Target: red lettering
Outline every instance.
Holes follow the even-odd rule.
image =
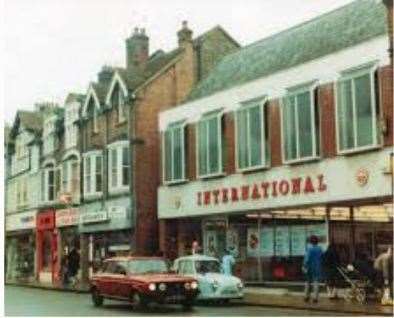
[[[292,186],[292,194],[299,194],[301,191],[301,180],[303,179],[299,178],[296,178],[291,180]]]
[[[289,191],[289,184],[287,180],[281,180],[279,184],[279,190],[282,195],[287,195]]]
[[[242,200],[248,200],[249,196],[249,186],[247,185],[243,186],[242,187]]]
[[[252,199],[259,199],[261,196],[259,192],[259,190],[257,184],[254,184],[252,192]]]
[[[205,191],[204,194],[204,203],[205,205],[209,205],[210,204],[211,196],[211,192],[209,191]]]
[[[319,192],[323,192],[327,190],[327,186],[324,182],[324,175],[318,175],[318,190]]]
[[[263,194],[264,198],[267,198],[268,196],[268,190],[269,184],[268,182],[264,182],[260,184],[262,185],[261,186],[263,190]]]
[[[228,201],[228,190],[229,189],[226,188],[222,189],[222,201],[225,203],[229,202]]]
[[[202,205],[202,196],[201,192],[198,192],[197,195],[197,203],[199,206]]]
[[[311,178],[309,176],[305,179],[304,192],[305,193],[310,193],[315,192],[315,191]]]
[[[239,200],[238,195],[238,189],[236,188],[231,188],[231,199],[234,203],[234,201],[238,201]]]
[[[219,203],[219,196],[220,192],[219,190],[216,190],[212,191],[212,193],[214,197],[214,203],[217,204]]]
[[[277,195],[277,181],[273,181],[272,184],[272,196],[276,197]]]

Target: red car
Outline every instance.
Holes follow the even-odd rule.
[[[163,258],[157,257],[140,257],[132,256],[128,257],[118,257],[105,260],[101,271],[93,276],[91,282],[91,293],[94,306],[102,306],[104,298],[128,301],[132,303],[133,307],[144,307],[153,302],[158,303],[163,303],[182,304],[185,309],[191,309],[194,300],[198,294],[198,284],[196,280],[190,277],[169,273],[167,263]]]

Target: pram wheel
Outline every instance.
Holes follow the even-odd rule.
[[[361,304],[365,304],[366,302],[366,294],[365,290],[358,290],[356,293],[356,300]]]

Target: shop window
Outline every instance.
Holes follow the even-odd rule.
[[[349,71],[343,72],[342,76],[337,84],[337,101],[336,105],[337,123],[337,141],[339,152],[344,153],[372,147],[379,145],[378,117],[378,110],[375,84],[375,74],[376,66],[372,64],[353,71]]]
[[[170,125],[164,133],[164,178],[165,182],[169,183],[183,181],[185,180],[185,135],[184,122],[178,122]]]
[[[313,85],[305,85],[307,86],[298,87],[294,89],[289,89],[287,95],[283,98],[282,109],[283,145],[284,149],[283,150],[285,162],[305,160],[317,157],[319,154],[319,140],[318,113],[317,106],[315,102],[315,91]]]
[[[248,170],[257,168],[266,167],[268,163],[269,148],[268,147],[268,127],[265,103],[265,99],[257,101],[248,102],[239,109],[236,113],[237,161],[238,170]]]
[[[109,146],[109,179],[110,191],[124,190],[128,189],[129,182],[130,166],[130,160],[129,141],[121,141],[123,142],[118,142]]]
[[[198,160],[198,173],[200,177],[210,176],[222,173],[223,168],[222,159],[222,113],[215,112],[205,115],[198,123],[197,128],[198,148],[197,146]]]
[[[102,153],[98,152],[91,153],[85,154],[84,159],[84,194],[85,196],[102,194]]]

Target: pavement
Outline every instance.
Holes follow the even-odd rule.
[[[272,317],[305,316],[348,316],[350,314],[334,312],[323,312],[315,310],[308,310],[288,308],[283,308],[259,306],[249,306],[242,304],[231,303],[223,305],[213,304],[196,304],[191,311],[184,311],[181,306],[171,305],[150,306],[144,310],[135,310],[129,303],[109,300],[105,299],[102,307],[93,307],[90,295],[85,293],[73,293],[56,290],[34,289],[28,287],[12,286],[7,285],[4,290],[5,302],[5,316],[43,316],[47,317],[64,316],[90,316],[94,317],[103,316],[144,316],[149,317],[160,316],[183,317],[206,316],[233,317],[255,317],[268,316]]]
[[[325,316],[331,313],[339,313],[357,315],[392,316],[393,316],[393,306],[383,306],[378,303],[369,303],[364,305],[358,303],[346,302],[339,293],[340,298],[336,300],[329,299],[325,293],[321,293],[318,304],[304,302],[303,296],[302,292],[291,291],[286,288],[256,287],[246,287],[244,299],[240,300],[235,300],[231,303],[238,306],[251,306],[272,307],[284,309],[303,310],[310,312],[323,312]],[[63,292],[86,293],[88,292],[87,288],[71,289],[65,289],[59,286],[46,285],[37,283],[20,284],[16,283],[9,283],[8,285],[29,287],[50,290],[55,290]]]

